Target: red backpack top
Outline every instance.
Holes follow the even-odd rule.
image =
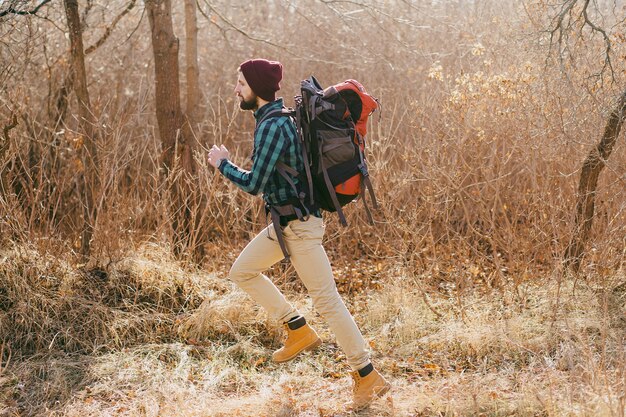
[[[346,101],[348,106],[347,113],[343,116],[346,118],[351,117],[356,126],[357,131],[363,138],[367,132],[367,122],[368,118],[379,106],[378,100],[368,94],[362,84],[355,80],[350,79],[343,82],[327,88],[324,92],[324,96],[337,93],[338,92]],[[356,93],[356,97],[352,94],[348,92]]]

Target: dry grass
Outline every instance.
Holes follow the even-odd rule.
[[[602,83],[591,76],[603,51],[601,40],[582,32],[583,39],[572,39],[570,63],[564,68],[550,58],[541,30],[550,24],[546,19],[551,9],[541,2],[531,2],[525,10],[517,4],[486,1],[474,6],[425,2],[374,2],[361,10],[349,2],[300,9],[281,3],[258,7],[255,13],[238,13],[248,5],[237,1],[220,7],[229,22],[237,19],[251,37],[269,39],[268,43],[254,43],[244,36],[236,43],[214,31],[227,20],[208,21],[200,16],[200,64],[204,97],[197,131],[199,176],[193,179],[193,188],[206,199],[206,208],[190,207],[195,228],[181,256],[204,244],[210,269],[226,268],[239,247],[266,222],[259,201],[236,192],[207,166],[206,151],[213,143],[226,143],[238,163],[245,163],[249,155],[253,118],[239,112],[231,92],[234,69],[248,55],[266,55],[283,61],[286,70],[282,93],[289,105],[301,79],[314,73],[325,85],[350,77],[358,78],[383,104],[382,118],[373,117],[369,137],[369,158],[382,209],[377,215],[377,230],[364,225],[362,209],[349,210],[350,232],[333,227],[327,242],[329,252],[351,264],[355,242],[359,242],[359,256],[413,264],[417,274],[440,253],[455,253],[482,263],[491,286],[507,285],[503,268],[516,275],[549,265],[562,254],[570,234],[578,168],[597,139],[624,74],[617,66],[617,84]],[[150,46],[144,21],[127,44],[124,35],[137,25],[142,14],[137,8],[129,14],[128,28],[119,25],[111,40],[90,56],[91,97],[103,132],[99,145],[99,183],[95,192],[99,214],[94,226],[92,263],[101,266],[125,256],[147,240],[171,249],[179,241],[171,229],[172,210],[170,191],[159,175],[160,145],[154,118]],[[14,80],[20,89],[3,89],[1,116],[8,120],[11,113],[19,115],[20,124],[10,132],[12,143],[0,164],[7,189],[0,201],[0,209],[12,216],[0,217],[1,234],[23,242],[35,242],[50,252],[80,248],[81,204],[76,194],[75,179],[82,169],[76,158],[81,139],[73,118],[54,119],[53,103],[64,73],[65,60],[57,62],[48,55],[64,56],[64,35],[43,20],[32,23],[48,36],[29,38],[22,19],[10,19],[2,36],[13,44],[11,71],[24,67]],[[599,184],[594,239],[597,251],[588,253],[589,262],[611,270],[623,254],[625,225],[622,140],[618,143]],[[316,33],[317,42],[345,46],[311,51],[309,39],[301,33]],[[49,69],[49,77],[29,79],[29,64]],[[371,27],[371,36],[345,38],[343,32],[362,33],[362,27]],[[53,4],[46,10],[52,19],[62,20],[62,10]],[[616,28],[614,54],[621,54],[625,44]],[[86,45],[98,38],[99,30],[85,31]],[[256,23],[259,16],[273,16],[261,30]],[[103,24],[95,15],[87,15],[95,29]],[[454,257],[445,268],[457,265]]]
[[[81,314],[80,306],[88,302],[84,286],[62,260],[50,259],[45,263],[48,276],[39,275],[38,294],[29,294],[29,301],[51,293],[43,284],[50,281],[63,282],[66,302],[51,300],[47,318],[15,308],[4,309],[0,317],[6,348],[15,352],[9,363],[3,364],[0,380],[4,414],[94,415],[329,416],[347,415],[342,405],[350,399],[350,383],[342,354],[322,320],[310,310],[309,299],[287,289],[288,294],[318,328],[326,342],[321,349],[284,366],[271,363],[270,354],[281,343],[276,324],[229,283],[209,273],[185,271],[152,247],[112,269],[126,279],[107,284],[111,292],[131,294],[142,301],[107,303],[108,298],[91,299],[89,309],[79,318],[68,313]],[[524,304],[510,302],[511,292],[486,297],[473,290],[465,295],[463,307],[443,292],[433,292],[424,300],[412,277],[398,270],[380,291],[347,299],[373,350],[375,363],[394,383],[393,393],[359,416],[438,416],[442,415],[529,416],[543,415],[620,416],[624,406],[625,345],[624,326],[613,326],[605,296],[589,285],[562,286],[559,306],[555,306],[557,285],[528,285]],[[17,264],[23,273],[33,268],[18,251],[4,251],[5,265],[16,265],[12,276],[28,280],[29,275],[16,275]],[[155,282],[164,283],[158,291],[150,285]],[[66,332],[61,338],[52,323]],[[23,348],[42,345],[34,353]],[[11,290],[3,302],[13,302]],[[82,343],[69,343],[71,334]],[[169,282],[180,290],[167,290]]]
[[[314,74],[326,85],[348,78],[359,79],[383,104],[382,118],[372,116],[368,137],[368,158],[381,208],[375,215],[376,227],[367,226],[359,203],[346,210],[351,227],[344,229],[329,215],[325,246],[335,269],[337,284],[372,347],[376,364],[394,383],[392,394],[361,416],[625,416],[626,241],[625,148],[622,134],[599,180],[592,234],[581,272],[574,277],[561,270],[561,258],[571,233],[578,176],[583,159],[601,136],[604,121],[624,83],[624,60],[614,59],[616,83],[597,75],[603,64],[604,40],[579,27],[567,33],[563,61],[553,54],[546,31],[556,10],[551,2],[454,1],[364,2],[268,2],[252,6],[244,0],[211,1],[221,17],[201,5],[199,52],[203,96],[197,130],[199,173],[192,188],[205,197],[206,207],[189,207],[196,227],[182,252],[175,258],[170,191],[160,176],[161,147],[154,116],[153,73],[148,24],[138,5],[87,62],[90,94],[100,130],[96,220],[91,257],[85,262],[76,255],[83,215],[75,184],[82,171],[73,101],[62,115],[59,96],[68,65],[62,5],[52,2],[41,10],[46,19],[11,18],[0,25],[0,126],[16,114],[20,124],[9,132],[9,146],[0,140],[0,415],[85,415],[340,416],[351,391],[343,356],[325,324],[314,311],[291,267],[279,263],[270,274],[320,331],[326,342],[320,350],[281,367],[268,360],[281,338],[274,322],[223,277],[241,248],[266,223],[259,200],[238,192],[207,166],[205,150],[215,143],[226,143],[236,161],[245,164],[251,152],[252,117],[238,111],[232,91],[237,65],[252,55],[278,59],[286,66],[282,94],[289,105],[300,80]],[[122,3],[94,1],[86,22],[85,45],[93,45]],[[626,54],[626,43],[617,8],[589,16],[609,29],[615,57]],[[202,243],[207,256],[200,265],[192,263],[191,250]],[[182,28],[181,10],[175,6],[175,28]]]

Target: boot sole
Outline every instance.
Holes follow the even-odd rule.
[[[283,359],[277,360],[273,359],[275,363],[282,363],[290,361],[297,357],[299,354],[305,351],[311,351],[317,348],[322,344],[322,340],[319,338],[312,343],[304,347],[300,350],[295,353],[291,356]]]

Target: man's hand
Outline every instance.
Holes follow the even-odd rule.
[[[220,147],[213,145],[208,154],[208,160],[209,164],[216,168],[218,168],[220,164],[223,159],[229,159],[229,152],[224,145],[220,145]]]

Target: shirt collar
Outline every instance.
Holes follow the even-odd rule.
[[[261,119],[264,115],[273,110],[280,109],[282,109],[283,105],[283,98],[279,98],[274,101],[268,103],[258,109],[254,112],[254,116],[257,121]]]

